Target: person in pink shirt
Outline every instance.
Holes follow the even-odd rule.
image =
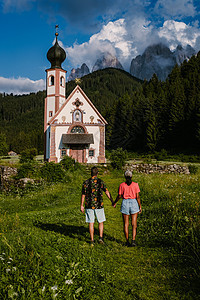
[[[132,172],[128,170],[124,172],[124,174],[126,181],[120,184],[119,188],[118,195],[113,205],[115,207],[120,198],[122,198],[121,211],[123,216],[124,232],[126,240],[126,245],[128,246],[132,246],[132,247],[136,246],[135,237],[136,239],[137,219],[138,213],[140,214],[142,211],[140,198],[139,193],[140,191],[138,183],[133,182],[132,179]],[[132,240],[130,244],[129,242],[129,217],[131,214],[132,234]]]

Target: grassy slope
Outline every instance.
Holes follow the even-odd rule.
[[[138,221],[138,232],[137,239],[139,246],[135,248],[126,248],[123,243],[122,222],[119,203],[116,209],[111,207],[109,200],[105,197],[105,208],[107,220],[105,224],[105,236],[106,246],[95,244],[94,248],[90,248],[88,228],[85,222],[85,218],[80,211],[80,202],[81,184],[86,174],[74,176],[71,174],[71,182],[66,184],[56,184],[26,195],[13,197],[0,195],[0,223],[1,227],[0,260],[2,267],[1,299],[17,298],[14,293],[18,294],[18,299],[134,299],[198,299],[198,286],[194,266],[199,259],[199,255],[194,262],[194,246],[197,241],[195,237],[195,226],[191,226],[191,222],[196,225],[199,215],[199,176],[151,175],[144,175],[136,174],[134,180],[138,182],[141,188],[141,193],[143,212]],[[101,175],[114,197],[118,186],[123,180],[121,174],[113,173],[108,175]],[[182,255],[178,248],[181,243],[180,234],[187,236],[187,230],[193,230],[193,240],[187,239],[193,245],[188,256],[183,251]],[[97,224],[94,238],[98,239]]]

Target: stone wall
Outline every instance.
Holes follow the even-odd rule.
[[[189,168],[186,166],[181,166],[177,164],[166,165],[154,164],[149,164],[141,163],[139,164],[126,164],[124,169],[128,169],[132,171],[135,171],[139,173],[147,173],[145,174],[157,173],[164,174],[164,173],[171,174],[169,173],[180,174],[190,174]]]
[[[17,168],[10,167],[6,166],[0,166],[0,187],[2,187],[4,182],[8,180],[11,176],[13,176],[17,174]]]
[[[9,177],[17,174],[17,168],[10,167],[6,166],[0,166],[0,174],[1,178],[7,178]]]

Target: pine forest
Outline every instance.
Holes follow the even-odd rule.
[[[182,153],[197,154],[200,146],[200,51],[197,56],[193,56],[189,61],[185,61],[180,67],[176,65],[165,82],[160,82],[155,74],[149,82],[138,80],[125,71],[111,68],[97,71],[82,78],[81,87],[103,116],[107,120],[108,124],[106,130],[106,149],[115,149],[120,147],[129,151],[146,152],[150,153],[164,149],[173,153]],[[44,147],[43,133],[44,105],[45,91],[41,91],[27,95],[11,95],[0,94],[0,155],[6,155],[9,150],[19,153],[27,149],[36,148],[41,155]],[[66,84],[66,96],[67,98],[75,86],[75,82],[71,81]]]

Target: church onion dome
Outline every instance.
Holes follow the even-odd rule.
[[[56,31],[56,41],[54,45],[48,50],[47,54],[47,58],[50,62],[51,64],[51,68],[62,68],[61,65],[66,58],[66,53],[64,49],[59,46],[57,39],[58,34]]]

